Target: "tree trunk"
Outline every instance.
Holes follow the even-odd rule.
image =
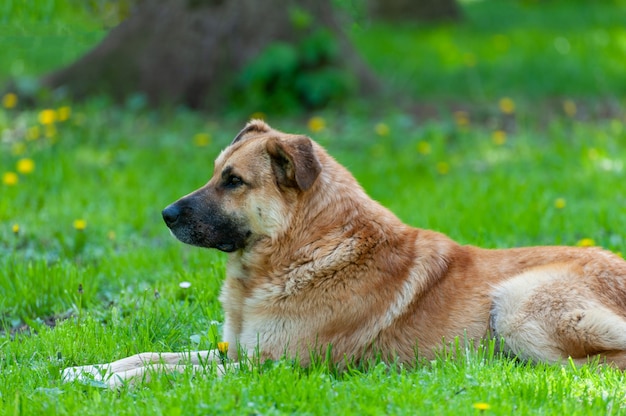
[[[227,97],[234,76],[269,44],[276,41],[291,42],[303,34],[294,22],[294,13],[299,10],[311,16],[315,25],[326,27],[335,33],[342,49],[343,65],[355,75],[362,89],[376,88],[376,81],[356,54],[344,34],[340,32],[330,0],[141,0],[128,18],[110,32],[102,42],[72,65],[42,77],[42,85],[52,89],[60,89],[74,98],[81,98],[96,93],[105,93],[121,100],[133,93],[143,93],[151,104],[181,103],[193,108],[221,105]]]
[[[442,20],[458,20],[462,15],[459,7],[455,0],[373,0],[373,12],[374,16],[385,20],[392,20],[396,21],[401,20],[437,21]]]

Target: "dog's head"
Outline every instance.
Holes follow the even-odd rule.
[[[289,135],[272,129],[262,121],[253,120],[238,134],[230,145],[216,158],[213,176],[206,185],[165,208],[162,213],[165,222],[175,236],[184,243],[231,252],[244,249],[259,238],[273,236],[283,231],[289,222],[293,206],[302,195],[311,191],[322,168],[316,152],[316,145],[306,136]]]

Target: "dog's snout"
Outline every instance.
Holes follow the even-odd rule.
[[[167,207],[162,211],[162,215],[165,222],[168,227],[173,227],[180,218],[181,210],[176,204],[172,204]]]

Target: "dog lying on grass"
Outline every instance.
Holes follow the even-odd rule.
[[[223,339],[230,344],[228,360],[237,361],[239,351],[259,354],[261,359],[297,358],[302,365],[309,365],[312,353],[327,353],[336,365],[347,360],[361,362],[378,358],[413,365],[417,357],[431,360],[446,340],[462,337],[477,341],[492,337],[501,338],[505,353],[537,362],[557,363],[569,358],[580,364],[595,359],[626,369],[626,263],[616,255],[598,248],[540,247],[493,250],[460,245],[440,233],[406,226],[391,212],[368,197],[351,174],[308,137],[281,133],[256,119],[247,124],[215,162],[214,175],[206,185],[163,209],[163,217],[172,234],[184,243],[229,252],[226,279],[219,297],[225,312]],[[143,353],[108,364],[67,368],[63,374],[65,381],[91,376],[112,386],[148,376],[154,366],[175,371],[198,370],[208,360],[221,362],[218,350],[189,353]]]

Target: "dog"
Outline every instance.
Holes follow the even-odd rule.
[[[223,339],[231,346],[227,352],[228,362],[237,362],[240,353],[257,354],[262,361],[293,358],[306,367],[316,354],[323,354],[338,365],[350,361],[362,363],[377,359],[413,365],[421,359],[432,360],[448,341],[459,337],[470,340],[500,339],[503,352],[527,361],[557,363],[570,360],[579,365],[595,359],[622,369],[626,368],[626,262],[617,255],[599,248],[563,247],[536,247],[505,249],[489,249],[460,245],[439,232],[405,226],[394,214],[368,196],[352,175],[319,145],[305,135],[291,135],[273,129],[261,120],[250,121],[215,161],[213,176],[206,185],[168,206],[161,215],[174,236],[184,243],[228,252],[227,274],[219,297],[225,313]],[[75,367],[64,370],[64,380],[80,379],[87,375],[113,386],[148,377],[152,366],[177,371],[201,369],[206,361],[217,361],[218,368],[224,365],[224,355],[217,350],[188,353],[143,353],[105,365]]]

